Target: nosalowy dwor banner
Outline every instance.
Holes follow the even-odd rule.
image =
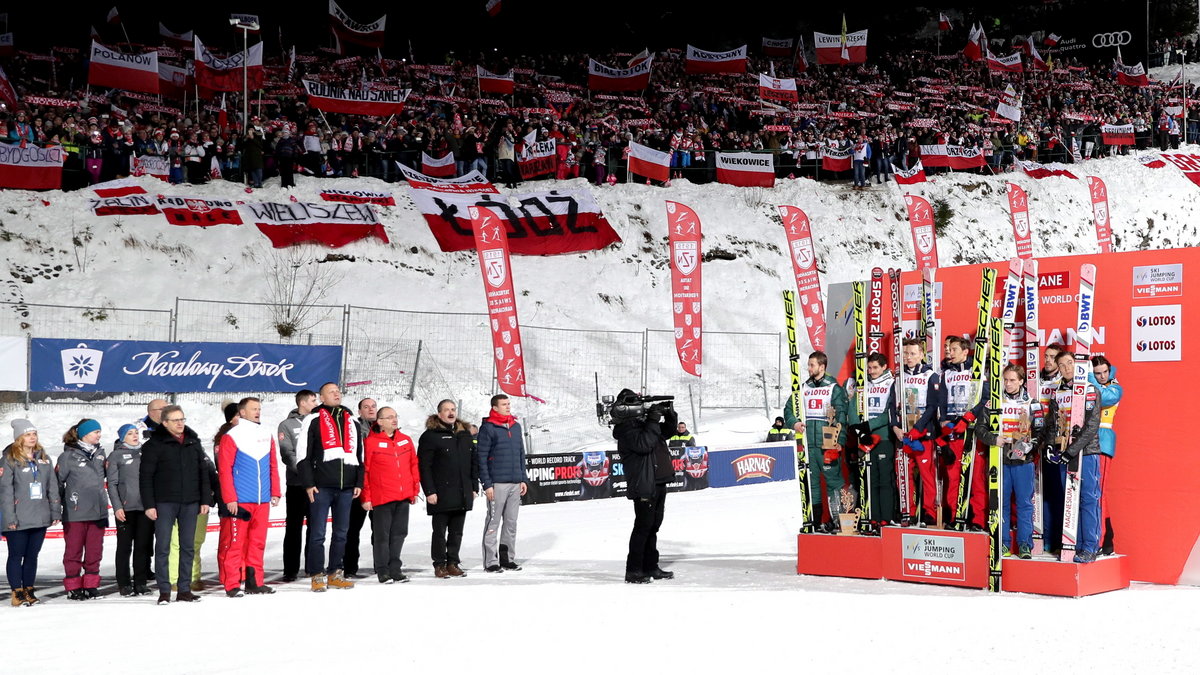
[[[685,68],[686,74],[745,74],[747,65],[747,50],[745,45],[733,50],[722,52],[711,52],[695,48],[691,45],[687,45]]]
[[[224,59],[218,58],[208,51],[197,36],[194,41],[194,73],[195,83],[199,88],[211,91],[234,92],[241,92],[246,85],[250,90],[262,89],[264,80],[263,57],[263,46],[261,42],[249,47],[248,52],[237,52]]]
[[[511,195],[507,201],[500,197],[496,189],[480,175],[476,181],[464,183],[436,182],[421,182],[409,176],[410,196],[423,215],[441,250],[447,252],[474,249],[475,243],[467,209],[472,206],[486,207],[504,222],[508,230],[508,242],[512,253],[520,255],[552,255],[601,249],[620,240],[589,191],[585,189],[544,191]]]
[[[797,292],[809,341],[813,350],[825,351],[826,322],[821,293],[819,272],[816,265],[816,259],[809,220],[805,212],[796,207],[784,205],[779,207],[791,257]]]
[[[867,56],[868,30],[862,30],[846,34],[844,44],[842,35],[814,32],[814,43],[818,65],[832,65],[858,63],[865,63]]]
[[[402,113],[410,90],[402,89],[348,88],[304,79],[302,83],[308,97],[309,107],[326,112],[383,117]]]
[[[506,224],[489,208],[472,206],[467,210],[471,221],[482,275],[492,337],[496,379],[501,390],[511,396],[526,397],[526,374],[511,266]]]
[[[392,193],[367,190],[349,190],[330,188],[322,188],[320,195],[323,201],[328,201],[358,204],[366,203],[384,206],[395,206],[395,200]]]
[[[1024,259],[1032,258],[1032,240],[1028,206],[1028,197],[1024,190],[1018,185],[1014,183],[1008,183],[1008,199],[1016,249],[1018,257]]]
[[[341,368],[342,346],[302,346],[248,343],[162,342],[33,338],[31,342],[30,390],[40,392],[244,392],[249,391],[280,392],[317,387],[326,382],[339,380]]]
[[[34,190],[61,189],[62,169],[65,155],[61,147],[40,148],[32,145],[23,148],[16,144],[11,145],[0,143],[0,188],[8,188]]]
[[[367,237],[374,236],[386,244],[389,240],[374,206],[367,204],[290,202],[286,203],[248,203],[244,206],[260,231],[270,239],[274,248],[280,248],[309,243],[338,248]]]
[[[716,156],[716,175],[719,183],[748,187],[773,187],[775,182],[775,175],[772,154],[747,152],[741,153],[730,153],[718,152]]]
[[[527,180],[542,176],[554,174],[556,167],[556,142],[552,140],[545,140],[526,146],[517,159],[518,170],[522,179]]]
[[[1098,243],[1101,253],[1109,253],[1113,252],[1109,204],[1106,185],[1102,179],[1088,175],[1087,180],[1093,209],[1094,221]]]
[[[142,54],[124,54],[92,41],[88,67],[88,82],[89,86],[106,87],[129,91],[159,94],[159,78],[158,53],[153,51]]]
[[[1120,146],[1132,146],[1136,144],[1134,127],[1132,124],[1120,125],[1110,125],[1106,124],[1101,126],[1102,138],[1102,142],[1107,145]]]
[[[906,194],[904,198],[908,213],[914,246],[917,270],[939,267],[936,239],[932,209],[928,201],[921,197]]]
[[[205,227],[225,224],[242,225],[243,221],[237,205],[228,200],[206,199],[179,196],[157,195],[156,204],[170,224],[180,226],[198,226]]]
[[[340,8],[334,0],[329,0],[328,12],[330,25],[339,40],[371,48],[380,48],[384,46],[384,42],[387,14],[372,22],[362,23],[353,19]]]
[[[653,61],[653,56],[648,58],[627,68],[621,69],[611,68],[589,58],[588,89],[592,91],[640,91],[648,87]]]
[[[701,222],[696,213],[689,207],[680,203],[667,201],[666,206],[669,235],[670,260],[672,284],[672,312],[677,353],[683,370],[697,377],[701,377],[703,356],[702,347],[702,279]]]

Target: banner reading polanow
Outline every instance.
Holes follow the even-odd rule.
[[[343,347],[244,343],[128,341],[34,338],[31,342],[30,391],[131,392],[241,392],[249,391],[278,392],[319,387],[326,382],[339,381]]]

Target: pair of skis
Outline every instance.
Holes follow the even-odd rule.
[[[1080,287],[1075,339],[1075,359],[1069,420],[1071,428],[1070,443],[1074,443],[1076,439],[1074,429],[1082,429],[1085,416],[1086,395],[1091,369],[1090,361],[1091,357],[1096,267],[1092,264],[1083,264],[1080,270]],[[1081,453],[1067,463],[1067,477],[1064,495],[1062,552],[1075,550],[1077,546],[1079,518],[1080,474],[1083,459]]]
[[[802,382],[796,333],[795,292],[785,289],[782,293],[784,302],[786,327],[789,350],[789,363],[791,374],[791,396],[789,400],[793,415],[797,420],[806,423],[806,412],[800,404],[802,393]],[[807,534],[814,532],[813,497],[809,479],[809,467],[807,455],[807,434],[803,432],[796,437],[796,471],[800,486],[802,518],[801,532]]]

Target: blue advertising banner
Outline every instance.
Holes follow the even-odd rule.
[[[34,338],[31,347],[31,372],[29,390],[39,392],[83,391],[96,392],[278,392],[317,387],[328,381],[338,382],[342,357],[342,346],[302,346],[249,343],[170,342],[48,339]]]
[[[795,444],[790,442],[753,445],[741,448],[717,450],[708,452],[708,470],[709,486],[714,488],[735,486],[775,481],[791,480],[795,478]]]

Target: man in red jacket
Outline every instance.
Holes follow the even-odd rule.
[[[223,530],[221,547],[226,550],[221,575],[228,597],[242,597],[241,582],[244,576],[246,592],[253,594],[269,594],[275,591],[265,584],[263,562],[270,508],[278,504],[281,493],[277,470],[275,434],[261,425],[261,401],[248,396],[238,403],[239,422],[221,438],[217,456],[221,495],[230,513],[234,514],[231,530]]]
[[[419,465],[415,446],[410,437],[398,431],[398,417],[396,411],[388,406],[379,410],[373,427],[364,444],[364,481],[360,498],[364,509],[371,513],[374,563],[379,582],[385,584],[410,581],[402,572],[401,551],[408,532],[409,506],[416,501],[420,488]]]

